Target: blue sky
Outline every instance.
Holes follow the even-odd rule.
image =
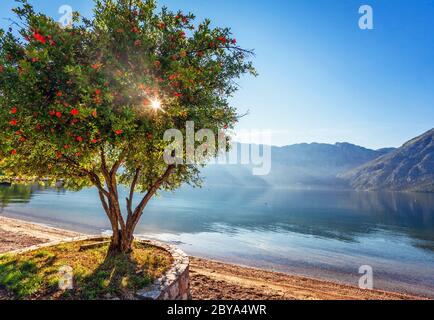
[[[180,9],[193,12],[200,18],[210,17],[216,25],[231,27],[241,46],[255,49],[256,55],[254,61],[260,75],[256,78],[250,77],[240,79],[241,89],[233,100],[234,105],[242,112],[249,110],[249,115],[243,118],[237,128],[241,130],[271,129],[273,134],[273,144],[280,145],[302,142],[331,142],[346,141],[373,148],[401,145],[405,141],[434,127],[434,0],[380,0],[376,1],[336,0],[270,0],[266,1],[240,0],[161,0],[159,4],[164,4],[173,10]],[[32,0],[36,8],[54,17],[60,17],[58,10],[61,5],[68,4],[84,15],[91,16],[92,0]],[[362,30],[358,27],[359,7],[365,4],[372,6],[374,15],[374,30]],[[4,28],[9,24],[4,18],[11,17],[10,9],[15,5],[13,0],[2,0],[0,4],[0,26]]]

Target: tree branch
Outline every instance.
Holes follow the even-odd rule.
[[[164,174],[153,184],[134,211],[134,212],[131,218],[132,220],[130,223],[132,224],[132,228],[134,229],[140,219],[144,209],[147,204],[152,197],[158,190],[161,186],[169,177],[175,169],[175,165],[169,165],[166,170]],[[128,224],[129,220],[127,223]]]
[[[132,210],[132,204],[134,193],[135,188],[137,183],[140,176],[141,171],[141,167],[140,167],[136,169],[134,177],[132,183],[130,187],[130,191],[129,196],[126,200],[127,202],[127,208],[129,218],[133,213]]]

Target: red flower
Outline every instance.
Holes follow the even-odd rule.
[[[92,115],[95,119],[97,116],[97,110],[93,110],[92,113]]]
[[[96,89],[95,92],[96,95],[100,95],[101,94],[101,90],[100,89]]]
[[[14,119],[12,120],[8,123],[12,126],[16,126],[17,124],[17,120]]]
[[[79,113],[78,109],[74,108],[71,110],[71,115],[75,116],[79,114]]]
[[[40,34],[36,32],[33,35],[35,39],[36,40],[42,43],[42,44],[46,44],[46,39]]]
[[[180,98],[178,97],[182,97],[182,94],[180,93],[175,92],[174,95],[174,96]]]
[[[78,142],[82,142],[83,140],[84,139],[80,136],[77,136],[76,139]]]
[[[123,132],[123,130],[116,130],[115,133],[117,135],[121,135]]]
[[[60,118],[62,115],[62,113],[58,111],[55,113],[55,114],[57,118]]]
[[[12,155],[16,155],[17,153],[17,152],[14,148],[11,152]]]
[[[22,137],[20,139],[21,143],[22,142],[26,141],[26,138]]]
[[[16,131],[16,135],[21,135],[21,131]]]
[[[97,143],[97,138],[96,140],[95,138],[90,141],[93,143]]]
[[[91,69],[98,70],[101,66],[101,64],[100,63],[96,63],[91,66],[93,68]]]
[[[60,97],[64,94],[60,91],[58,91],[56,94],[57,97]]]
[[[225,37],[219,37],[216,39],[222,43],[222,44],[226,44],[227,40]]]
[[[70,145],[66,144],[65,146],[64,144],[64,149],[69,149],[70,147]]]
[[[78,157],[82,156],[81,155],[80,151],[79,153],[78,151],[75,155]]]
[[[224,126],[224,129],[228,129],[228,125],[226,123]]]
[[[16,114],[17,112],[17,108],[16,107],[12,107],[10,111],[11,114]]]
[[[183,23],[187,23],[188,22],[188,18],[187,17],[183,17],[182,20]]]
[[[56,112],[54,110],[50,110],[49,113],[50,117],[51,116],[55,115]]]

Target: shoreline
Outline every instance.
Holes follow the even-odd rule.
[[[191,257],[190,279],[193,299],[198,300],[206,300],[210,299],[221,300],[230,300],[234,299],[245,300],[338,300],[356,299],[393,300],[427,299],[426,297],[394,292],[390,292],[375,290],[364,290],[335,282],[264,270],[259,268],[253,268],[203,258]],[[81,235],[81,233],[66,230],[45,225],[2,216],[0,214],[0,254],[40,243],[54,241]]]

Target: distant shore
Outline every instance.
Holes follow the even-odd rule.
[[[206,299],[229,300],[234,299],[249,300],[276,299],[283,300],[325,300],[360,299],[391,300],[424,299],[424,298],[405,294],[373,290],[369,291],[350,286],[303,277],[290,275],[234,265],[210,260],[191,257],[191,288],[193,299],[200,300]],[[62,229],[49,227],[44,225],[0,216],[0,253],[3,253],[41,243],[77,236],[79,233]]]

